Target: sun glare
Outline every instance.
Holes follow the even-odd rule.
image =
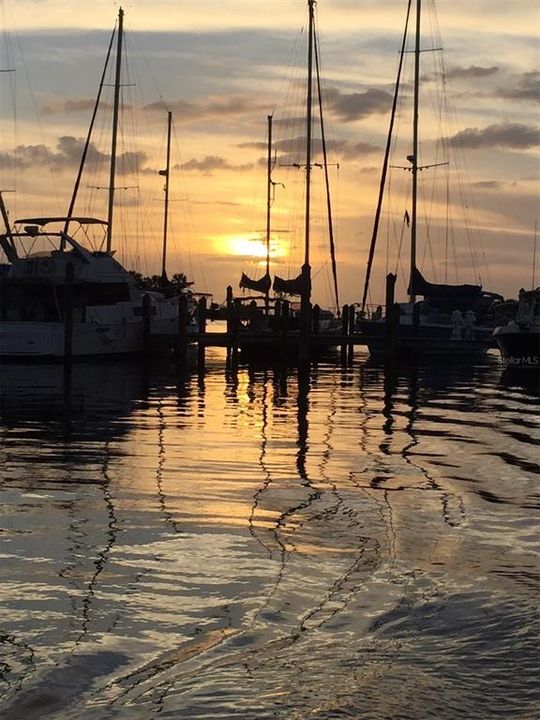
[[[219,250],[230,255],[261,259],[266,257],[266,241],[260,238],[246,235],[242,236],[238,235],[232,236],[222,236],[216,239],[216,244]],[[270,255],[273,259],[283,257],[287,255],[286,248],[282,240],[272,238],[270,244]]]

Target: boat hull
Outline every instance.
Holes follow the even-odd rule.
[[[509,366],[540,369],[540,332],[534,330],[530,331],[526,330],[518,330],[508,329],[503,327],[496,330],[494,334],[494,338],[500,350],[502,363]]]
[[[0,358],[31,359],[64,358],[64,324],[52,322],[15,322],[3,321],[0,325]],[[72,339],[72,357],[95,357],[134,354],[140,352],[143,347],[143,330],[142,323],[124,323],[107,324],[87,323],[74,323]]]
[[[408,358],[418,356],[458,356],[464,358],[469,356],[474,357],[485,354],[492,345],[491,339],[486,335],[477,332],[475,338],[465,339],[452,337],[452,327],[444,325],[420,325],[417,329],[410,325],[399,325],[397,334],[394,339],[393,353],[399,358]],[[384,322],[360,321],[359,325],[362,333],[365,337],[365,343],[371,355],[378,356],[388,354],[389,350],[387,339],[387,327]]]

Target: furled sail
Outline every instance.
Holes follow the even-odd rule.
[[[459,285],[438,284],[427,282],[418,269],[414,267],[409,286],[408,293],[412,295],[420,295],[426,298],[454,300],[475,299],[479,297],[482,290],[481,286],[467,284]]]
[[[274,279],[273,288],[275,292],[293,295],[300,295],[307,294],[310,290],[310,281],[309,274],[303,270],[296,278],[287,280],[281,278],[276,275]]]
[[[240,288],[243,288],[266,294],[270,290],[271,284],[271,276],[267,273],[261,278],[257,280],[252,279],[243,272],[241,278],[239,285]]]

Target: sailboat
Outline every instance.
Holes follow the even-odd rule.
[[[11,225],[3,198],[0,193],[0,209],[5,228],[0,237],[0,245],[9,263],[0,268],[0,358],[62,358],[67,354],[77,357],[135,354],[143,348],[146,321],[143,310],[143,299],[147,297],[150,331],[175,327],[178,314],[178,303],[157,292],[146,292],[139,288],[133,275],[114,258],[113,237],[116,156],[122,63],[123,11],[120,7],[118,15],[118,29],[113,31],[85,146],[67,215],[63,217],[22,218]],[[115,36],[116,40],[116,59],[107,220],[74,215],[74,207]],[[97,234],[105,250],[89,250],[80,238],[86,238],[89,233]],[[36,246],[48,249],[27,251]]]
[[[396,274],[387,276],[387,304],[385,317],[380,305],[370,318],[366,313],[368,291],[384,195],[395,121],[401,84],[401,77],[409,30],[412,0],[409,0],[399,63],[376,212],[368,258],[358,326],[372,355],[381,353],[388,349],[389,328],[393,326],[393,349],[401,354],[447,354],[472,355],[485,352],[492,345],[492,327],[482,325],[482,315],[486,314],[493,304],[504,299],[499,294],[483,291],[481,285],[466,284],[458,285],[432,283],[425,279],[417,265],[418,189],[418,176],[420,172],[449,162],[421,164],[419,156],[419,137],[421,30],[421,0],[416,0],[414,51],[414,79],[412,141],[412,150],[407,157],[408,165],[400,168],[410,173],[412,186],[411,213],[405,212],[405,219],[410,231],[408,302],[394,304],[393,297]],[[417,302],[418,295],[425,299]]]
[[[306,117],[305,178],[304,238],[303,250],[304,261],[299,273],[296,277],[287,280],[275,275],[273,283],[270,272],[271,205],[273,185],[272,174],[272,116],[268,116],[267,189],[266,224],[266,263],[265,274],[260,278],[255,280],[243,273],[240,283],[240,287],[265,294],[265,313],[268,317],[272,304],[270,293],[271,287],[279,300],[288,296],[301,298],[297,309],[286,306],[290,316],[291,324],[305,341],[311,330],[311,317],[312,277],[310,261],[311,221],[311,180],[313,166],[314,89],[317,93],[324,169],[327,194],[327,206],[331,255],[336,306],[339,314],[339,296],[329,187],[327,149],[324,128],[319,62],[319,53],[318,42],[315,30],[315,0],[308,0],[308,39]],[[321,329],[327,329],[332,325],[333,315],[328,311],[321,310],[319,317]]]

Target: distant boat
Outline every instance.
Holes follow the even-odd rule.
[[[76,357],[134,354],[143,349],[145,322],[143,315],[143,300],[147,298],[149,317],[147,331],[157,334],[175,334],[178,323],[179,297],[166,297],[163,293],[144,290],[138,287],[134,276],[115,259],[112,247],[114,208],[115,172],[123,32],[123,12],[120,8],[118,19],[108,214],[108,220],[74,216],[73,211],[115,33],[111,40],[94,112],[67,216],[20,219],[12,227],[0,192],[0,208],[5,227],[0,244],[9,263],[0,267],[0,357],[31,358],[62,358],[66,353],[66,312],[71,314],[69,353]],[[69,230],[74,224],[79,238],[97,229],[102,232],[106,250],[89,250]],[[165,276],[167,217],[165,213],[162,272]],[[37,245],[48,249],[30,253],[27,248]],[[167,172],[167,197],[170,138],[170,115]],[[193,312],[195,303],[190,301]]]
[[[393,305],[393,285],[397,276],[390,276],[389,280],[392,290],[385,316],[381,305],[371,316],[366,312],[366,304],[386,182],[390,151],[393,139],[393,130],[401,84],[401,76],[408,35],[411,2],[408,3],[407,16],[401,50],[389,131],[381,179],[379,195],[367,265],[358,328],[364,334],[366,343],[371,354],[379,354],[385,351],[387,344],[388,325],[387,319],[395,323],[395,350],[402,355],[417,354],[472,355],[485,352],[492,344],[492,327],[482,325],[482,320],[494,303],[502,301],[502,296],[484,291],[480,285],[465,284],[461,285],[439,284],[428,282],[417,267],[418,172],[442,165],[447,165],[447,162],[424,165],[419,164],[419,118],[421,35],[421,1],[416,0],[416,25],[414,55],[414,73],[412,151],[407,157],[408,165],[400,169],[410,171],[412,183],[412,197],[411,214],[405,212],[404,225],[410,228],[410,253],[408,290],[409,302]],[[417,296],[421,296],[425,299],[417,303]]]
[[[496,328],[493,335],[499,349],[504,364],[510,367],[530,368],[540,370],[540,287],[530,291],[521,290],[519,295],[518,306],[515,318],[503,325]]]

